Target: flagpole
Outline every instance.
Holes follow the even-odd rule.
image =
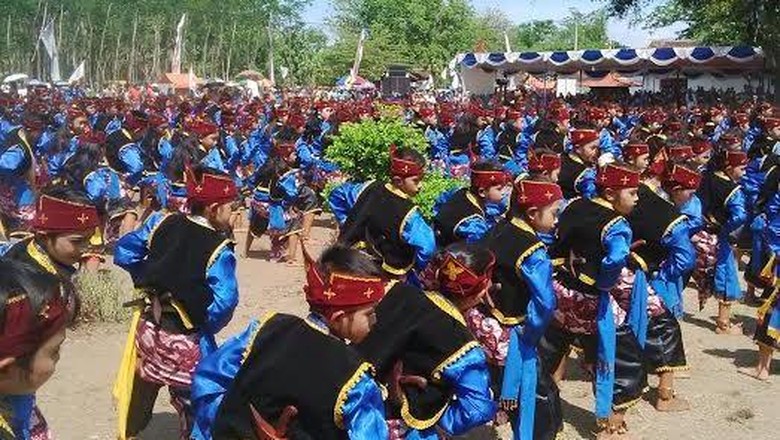
[[[363,46],[364,44],[367,32],[366,29],[362,29],[360,34],[356,51],[356,54],[350,76],[350,86],[355,83],[358,75],[359,69],[362,59]]]
[[[269,49],[269,73],[268,77],[272,85],[275,86],[275,77],[274,54],[273,38],[272,27],[272,23],[273,15],[269,13],[269,18],[267,30],[268,31]]]

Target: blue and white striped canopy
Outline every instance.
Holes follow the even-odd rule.
[[[658,69],[713,70],[735,69],[743,71],[764,69],[764,55],[761,48],[748,46],[730,46],[706,47],[670,47],[635,49],[630,48],[610,49],[591,49],[574,51],[485,53],[466,53],[457,55],[450,63],[450,68],[454,70],[458,67],[473,69],[542,72],[569,72],[578,70],[621,71],[647,71]]]

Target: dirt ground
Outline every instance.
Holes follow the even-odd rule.
[[[759,440],[778,438],[780,413],[780,364],[775,360],[773,371],[774,384],[765,384],[737,374],[736,368],[754,363],[756,349],[748,336],[719,336],[714,333],[714,318],[717,306],[712,300],[703,312],[695,312],[696,296],[689,290],[686,307],[688,313],[681,323],[692,377],[678,382],[678,393],[690,400],[693,410],[684,413],[660,414],[646,401],[633,408],[626,419],[635,438],[645,440],[700,439]],[[61,440],[114,439],[115,421],[111,396],[112,383],[126,336],[126,325],[102,324],[82,327],[69,333],[55,377],[39,392],[39,404],[57,438]],[[303,269],[265,261],[269,243],[264,239],[256,242],[249,259],[239,261],[240,303],[232,321],[218,337],[223,339],[242,330],[251,319],[259,318],[270,310],[300,314],[306,312],[301,289],[304,279]],[[591,438],[593,400],[590,387],[574,361],[562,389],[565,423],[564,439]],[[158,398],[154,418],[141,438],[158,440],[177,439],[177,418],[164,390]],[[755,326],[755,308],[739,305],[735,307],[737,319],[743,321],[746,334],[751,334]],[[331,235],[331,225],[324,219],[315,224],[314,239],[323,242]],[[489,428],[467,436],[471,439],[497,439]],[[312,242],[311,252],[316,256],[323,245]]]

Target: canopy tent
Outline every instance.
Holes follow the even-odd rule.
[[[559,75],[584,75],[595,78],[602,78],[614,70],[626,76],[681,74],[686,75],[700,75],[706,73],[730,75],[742,75],[749,72],[760,73],[765,69],[765,58],[761,48],[748,46],[726,46],[722,47],[668,47],[637,49],[627,48],[603,50],[598,49],[546,52],[466,53],[457,55],[449,64],[450,70],[460,76],[459,80],[466,90],[477,92],[491,92],[495,83],[495,79],[501,76],[509,76],[517,72],[540,73],[555,73]]]
[[[336,80],[336,86],[344,88],[363,89],[371,89],[376,88],[374,84],[360,76],[356,76],[354,82],[350,83],[351,78],[350,75],[346,75]]]
[[[591,88],[618,88],[641,87],[642,83],[628,78],[624,78],[615,72],[610,72],[609,74],[601,78],[589,78],[581,80],[581,86]]]

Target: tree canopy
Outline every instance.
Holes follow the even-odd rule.
[[[54,18],[62,74],[65,78],[82,60],[86,60],[87,78],[92,83],[104,84],[109,80],[153,81],[169,70],[177,25],[183,13],[187,13],[181,71],[193,70],[197,76],[230,78],[245,68],[267,72],[272,48],[277,82],[286,85],[331,84],[352,68],[359,35],[364,28],[368,31],[360,75],[370,79],[378,79],[389,64],[401,64],[435,73],[441,71],[456,53],[477,50],[504,51],[506,35],[513,50],[565,50],[577,47],[613,47],[619,44],[608,39],[606,30],[607,14],[601,11],[585,14],[572,10],[561,20],[514,23],[499,9],[476,11],[468,0],[332,0],[336,13],[327,21],[328,30],[306,23],[301,15],[311,0],[162,0],[15,0],[0,2],[0,26],[5,37],[0,43],[0,73],[25,72],[37,77],[48,78],[48,62],[38,38],[43,23]],[[290,72],[283,79],[282,71]]]

